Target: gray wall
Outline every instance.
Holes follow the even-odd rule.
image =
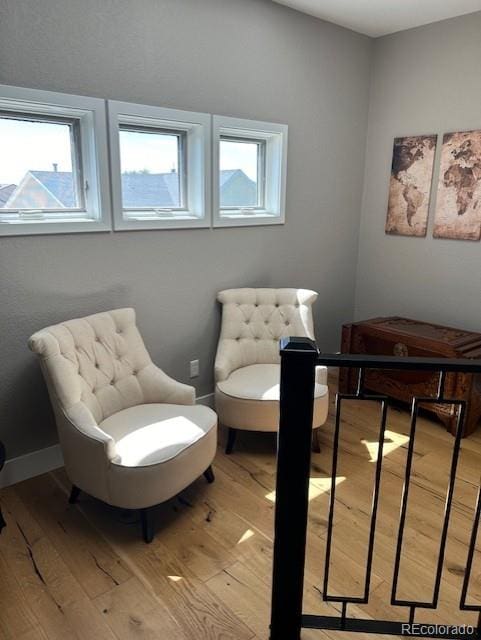
[[[481,128],[481,12],[471,15],[382,38],[374,42],[374,54],[360,239],[359,262],[356,292],[356,318],[362,318],[380,315],[398,314],[477,330],[481,329],[481,244],[477,242],[432,239],[434,206],[431,210],[427,238],[385,236],[384,229],[386,213],[393,138],[402,135],[439,133]],[[439,141],[431,202],[433,206],[436,192],[441,137]]]
[[[368,99],[371,42],[366,38],[263,0],[7,0],[0,0],[0,83],[4,83],[286,123],[290,126],[286,226],[209,230],[162,231],[32,237],[0,238],[1,305],[0,310],[0,433],[11,457],[55,443],[56,436],[37,364],[25,346],[29,334],[47,324],[113,307],[133,305],[138,311],[138,321],[153,357],[167,372],[187,382],[189,360],[200,357],[202,374],[196,381],[199,395],[213,391],[212,369],[220,318],[214,297],[221,288],[241,286],[299,286],[313,288],[321,294],[315,311],[317,336],[322,349],[336,348],[340,323],[352,317]]]

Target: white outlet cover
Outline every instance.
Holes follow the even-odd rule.
[[[199,360],[192,360],[194,361],[190,361],[190,376],[191,378],[196,377],[199,375]]]

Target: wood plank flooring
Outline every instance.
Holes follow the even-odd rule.
[[[217,481],[209,486],[202,477],[179,496],[156,509],[157,536],[151,546],[141,542],[136,515],[111,508],[83,494],[78,506],[68,506],[67,497],[70,487],[63,469],[0,491],[0,498],[8,525],[0,537],[0,640],[119,640],[142,639],[181,640],[264,640],[268,639],[275,475],[275,436],[267,434],[240,434],[235,452],[227,457],[220,447],[214,465]],[[343,408],[342,443],[337,476],[335,521],[330,579],[330,593],[360,595],[363,586],[373,476],[377,457],[378,405],[352,401]],[[441,424],[423,417],[418,429],[398,597],[430,600],[453,440]],[[409,430],[408,413],[390,407],[384,448],[382,481],[369,605],[347,608],[350,616],[393,620],[408,620],[408,610],[390,605],[393,565]],[[416,611],[416,621],[477,625],[477,614],[459,612],[459,599],[481,467],[481,429],[463,442],[438,611]],[[332,410],[328,423],[322,428],[321,454],[313,454],[310,490],[310,513],[304,606],[305,613],[338,615],[340,606],[324,604],[320,596],[323,575],[332,453]],[[469,596],[471,602],[481,602],[481,553],[476,553]],[[305,630],[303,640],[356,638],[367,640],[367,635]]]

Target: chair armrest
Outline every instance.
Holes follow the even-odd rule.
[[[243,351],[239,344],[235,343],[235,341],[221,340],[218,346],[215,361],[214,370],[216,383],[226,380],[232,372],[241,367],[249,364],[249,360],[245,359]]]
[[[216,358],[214,370],[215,381],[220,382],[226,380],[229,376],[232,371],[232,365],[228,357],[218,355]]]
[[[327,367],[323,366],[316,366],[315,375],[315,383],[327,386],[328,384],[328,372]]]
[[[81,401],[66,409],[57,409],[57,423],[66,472],[71,482],[87,493],[106,502],[110,502],[110,490],[108,476],[108,470],[111,464],[119,461],[114,441],[112,437],[99,428],[91,412]]]
[[[108,460],[112,461],[117,458],[117,453],[114,441],[112,437],[101,429],[97,424],[90,411],[83,402],[79,402],[67,409],[63,409],[64,419],[70,428],[74,429],[84,436],[90,439],[102,447]]]
[[[145,403],[166,403],[186,405],[191,405],[195,404],[195,388],[189,385],[183,384],[172,378],[152,363],[139,371],[137,375],[144,394]]]

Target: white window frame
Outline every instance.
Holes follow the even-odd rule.
[[[210,205],[211,143],[211,116],[207,114],[117,101],[108,101],[108,118],[109,122],[112,195],[115,230],[175,229],[184,228],[205,228],[211,226]],[[185,182],[186,208],[176,209],[129,210],[126,216],[122,201],[121,162],[120,153],[119,130],[122,124],[181,133],[184,137],[186,146],[185,159]]]
[[[4,85],[0,85],[0,112],[11,112],[13,117],[20,114],[43,117],[62,118],[72,119],[78,122],[80,142],[80,148],[75,151],[81,160],[82,192],[83,207],[64,211],[34,210],[30,213],[24,210],[6,212],[2,217],[0,209],[0,236],[111,231],[109,179],[105,100],[100,99]]]
[[[213,116],[213,222],[215,227],[247,226],[281,224],[285,223],[285,203],[286,191],[288,126],[283,124],[270,123],[223,116]],[[263,191],[263,207],[245,207],[240,208],[230,207],[220,208],[220,142],[223,138],[233,140],[237,138],[240,141],[265,142],[264,160],[265,174],[258,187]]]

